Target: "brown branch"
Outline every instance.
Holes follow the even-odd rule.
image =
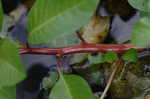
[[[150,50],[150,46],[149,48],[142,48],[136,47],[130,44],[81,44],[81,45],[69,47],[59,48],[35,48],[23,47],[19,49],[20,54],[39,54],[52,55],[56,55],[63,56],[68,54],[77,53],[85,53],[92,52],[90,53],[95,52],[93,53],[98,52],[106,52],[111,51],[119,54],[124,52],[131,48],[134,48],[138,50],[139,51]]]
[[[57,64],[56,66],[58,73],[62,73],[61,64],[61,56],[57,55],[57,60],[56,58]]]

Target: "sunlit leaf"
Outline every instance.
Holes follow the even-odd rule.
[[[85,80],[78,76],[74,75],[60,75],[60,79],[59,80],[56,84],[52,90],[50,97],[51,95],[52,99],[61,99],[59,98],[64,99],[94,99],[94,97],[91,90]]]
[[[16,46],[16,42],[15,44],[12,40],[8,39],[1,39],[0,42],[0,86],[9,86],[17,84],[19,82],[25,78],[25,70],[24,70],[22,61],[20,56],[18,52],[18,50]]]
[[[77,43],[75,42],[77,38],[75,32],[78,29],[89,20],[94,13],[95,11],[99,0],[36,0],[36,1],[33,7],[30,12],[28,17],[29,33],[29,39],[30,43],[35,44],[40,44],[47,43],[54,47],[58,47],[57,43],[59,44],[59,48],[61,46],[71,45]]]
[[[145,47],[149,47],[150,45],[150,16],[147,15],[147,16],[141,18],[141,20],[135,24],[132,32],[132,41],[135,45]]]

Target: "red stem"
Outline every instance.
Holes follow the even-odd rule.
[[[106,52],[111,51],[119,54],[124,52],[131,48],[134,48],[138,50],[139,51],[150,50],[150,48],[142,48],[136,47],[130,44],[81,44],[81,45],[69,47],[59,48],[35,48],[23,47],[19,49],[21,55],[22,54],[38,54],[53,55],[59,55],[61,56],[74,53],[80,53],[95,52],[93,53],[98,52]]]

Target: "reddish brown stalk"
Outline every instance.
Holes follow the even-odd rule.
[[[136,47],[130,44],[81,44],[81,45],[69,47],[59,48],[32,48],[24,47],[19,49],[21,55],[22,54],[38,54],[53,55],[57,55],[61,56],[74,53],[86,53],[91,52],[91,53],[95,52],[93,53],[98,52],[106,52],[110,51],[120,54],[126,51],[131,48],[134,48],[138,50],[139,51],[150,50],[150,48],[142,48]]]
[[[57,63],[56,67],[59,73],[63,72],[62,71],[61,66],[61,56],[57,55]]]

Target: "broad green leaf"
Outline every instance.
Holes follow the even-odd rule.
[[[103,54],[101,53],[97,53],[97,55],[88,54],[90,55],[88,55],[88,59],[91,64],[96,64],[103,63],[104,62],[103,58]]]
[[[12,86],[14,87],[4,87],[0,89],[0,99],[16,99],[16,86]]]
[[[56,84],[52,90],[51,95],[49,95],[53,98],[51,99],[61,99],[59,98],[64,99],[94,99],[94,95],[93,95],[91,90],[85,80],[78,76],[74,75],[62,75],[61,73],[59,81]]]
[[[3,18],[3,17],[2,4],[0,0],[0,33],[2,30]]]
[[[124,53],[122,57],[123,59],[124,60],[128,62],[137,62],[138,58],[138,54],[137,50],[133,49],[129,49],[128,51]]]
[[[112,63],[118,60],[118,57],[116,53],[112,52],[108,52],[106,53],[105,53],[103,57],[104,57],[104,61],[110,63]]]
[[[140,21],[135,24],[132,32],[132,43],[138,46],[145,47],[149,47],[150,45],[150,16],[144,16],[146,17],[142,17]]]
[[[29,14],[28,19],[29,35],[29,39],[30,43],[35,44],[41,44],[45,43],[50,45],[51,46],[56,46],[72,45],[76,41],[77,37],[75,33],[75,31],[79,29],[82,25],[86,23],[94,13],[95,11],[99,0],[36,0],[35,4],[34,5]]]
[[[1,39],[0,42],[0,86],[11,86],[16,84],[25,78],[25,72],[21,58],[18,52],[18,50],[16,46],[16,42],[15,44],[12,40],[5,38],[7,39]]]
[[[150,12],[150,0],[128,0],[129,4],[132,4],[130,5],[137,9],[141,11]]]

